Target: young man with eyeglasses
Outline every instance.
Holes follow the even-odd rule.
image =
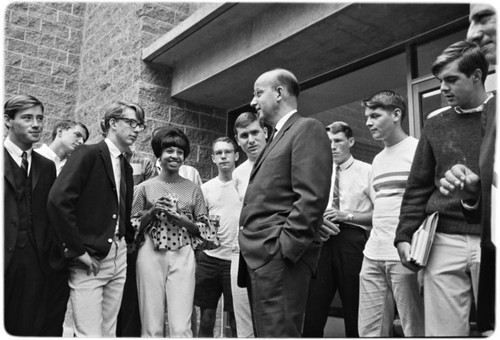
[[[134,234],[130,221],[130,215],[133,192],[133,183],[132,170],[123,154],[137,139],[139,132],[144,130],[144,111],[139,105],[125,102],[115,102],[105,112],[104,121],[106,132],[106,138],[97,144],[80,146],[68,160],[50,191],[48,202],[48,210],[50,218],[64,249],[64,256],[68,260],[70,273],[69,282],[76,336],[105,337],[115,337],[117,317],[121,302],[126,275],[126,263],[127,249],[124,237],[130,242]]]
[[[217,306],[220,296],[224,293],[224,311],[228,312],[229,322],[233,337],[236,337],[236,325],[233,308],[230,274],[231,268],[232,250],[237,238],[238,221],[241,205],[236,187],[232,178],[232,174],[239,156],[235,142],[227,137],[222,137],[215,140],[212,147],[212,160],[218,169],[218,176],[205,183],[201,187],[209,214],[221,218],[217,234],[220,241],[220,247],[212,250],[205,250],[199,253],[197,257],[196,283],[194,304],[200,307],[200,325],[198,337],[213,337]]]

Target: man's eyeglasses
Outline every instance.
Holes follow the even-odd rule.
[[[121,120],[125,121],[128,124],[133,128],[139,127],[139,130],[142,131],[145,129],[145,125],[143,124],[141,124],[137,121],[133,119],[123,118],[113,118],[117,120]]]
[[[213,154],[217,156],[222,156],[224,154],[229,155],[235,152],[234,150],[217,150],[219,151],[215,151]]]

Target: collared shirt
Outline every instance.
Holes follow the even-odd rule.
[[[4,146],[10,155],[14,160],[19,167],[21,167],[23,150],[16,145],[11,141],[9,137],[7,137],[4,141]],[[32,162],[32,148],[31,148],[27,150],[26,149],[28,164],[28,174],[30,173]]]
[[[348,160],[340,165],[339,174],[339,210],[345,212],[354,214],[359,213],[365,213],[373,210],[371,183],[371,177],[372,173],[370,164],[354,159],[351,154]],[[333,188],[335,181],[336,171],[332,171],[332,184],[330,188],[330,197],[328,207],[332,207],[333,199]],[[355,225],[368,230],[372,227],[368,226],[349,222],[349,224]],[[338,166],[334,163],[334,169]]]
[[[488,93],[487,97],[484,102],[477,107],[475,108],[467,109],[463,109],[459,106],[454,107],[455,112],[456,112],[459,114],[466,114],[471,113],[482,112],[484,109],[484,107],[490,99],[494,97],[493,93]]]
[[[109,138],[105,138],[105,142],[109,148],[113,170],[115,183],[116,187],[116,192],[119,204],[120,204],[120,200],[121,166],[121,162],[119,156],[122,154],[118,148]],[[119,222],[120,218],[117,218],[117,222],[115,232],[117,235],[119,231]]]
[[[274,127],[276,131],[275,132],[275,136],[279,131],[282,127],[283,127],[286,122],[293,114],[297,112],[297,110],[293,110],[291,111],[280,119],[276,124],[276,126]]]
[[[61,171],[67,160],[67,158],[61,159],[59,157],[47,144],[44,144],[39,148],[33,150],[46,158],[47,158],[54,162],[56,169],[56,174],[59,175]]]

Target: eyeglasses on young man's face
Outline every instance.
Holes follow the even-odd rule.
[[[122,120],[126,122],[128,124],[134,129],[137,127],[139,127],[139,130],[142,131],[145,129],[145,125],[143,124],[141,124],[137,121],[133,119],[123,118],[114,118],[117,120]]]
[[[228,150],[217,150],[214,152],[212,153],[216,156],[220,156],[219,157],[223,155],[223,154],[228,155],[229,155],[235,152],[236,151],[232,150],[226,149]]]

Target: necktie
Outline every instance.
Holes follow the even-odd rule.
[[[21,167],[24,172],[26,176],[27,177],[28,177],[28,173],[29,165],[27,157],[27,153],[25,152],[23,152],[21,158],[22,158],[21,163]]]
[[[122,236],[125,231],[126,219],[126,175],[125,158],[122,153],[120,156],[121,173],[120,180],[120,199],[119,203],[120,213],[120,217],[119,230],[120,236],[121,234]]]
[[[276,131],[276,130],[277,129],[273,128],[272,132],[267,142],[268,145],[271,143],[275,135]]]
[[[339,209],[339,178],[340,166],[336,166],[335,178],[334,185],[333,196],[332,207],[336,209]]]

